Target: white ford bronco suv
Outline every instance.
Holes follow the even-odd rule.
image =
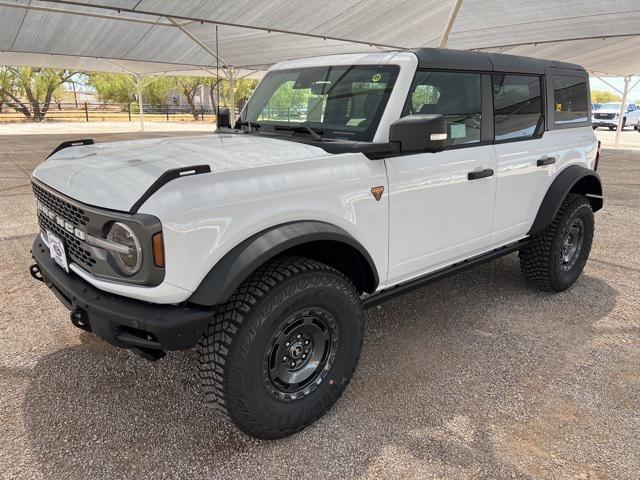
[[[243,431],[258,438],[278,438],[296,432],[320,417],[338,398],[352,376],[361,349],[363,308],[479,263],[519,250],[523,278],[536,288],[558,292],[570,287],[581,274],[592,245],[595,212],[602,207],[602,186],[597,173],[599,146],[592,129],[587,72],[577,65],[506,55],[420,48],[412,51],[327,56],[278,63],[265,75],[234,126],[209,135],[96,144],[87,139],[62,144],[32,174],[41,234],[33,241],[31,275],[45,283],[70,311],[73,324],[119,347],[130,348],[149,359],[158,359],[168,350],[198,348],[203,387],[209,399]]]

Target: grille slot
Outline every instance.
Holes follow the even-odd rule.
[[[78,226],[86,226],[90,219],[89,218],[84,210],[73,205],[52,194],[35,184],[32,184],[33,190],[37,200],[63,218]]]
[[[609,120],[614,118],[615,114],[609,113],[594,113],[594,117],[597,119],[605,119]]]

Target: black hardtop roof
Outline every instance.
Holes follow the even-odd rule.
[[[544,74],[548,68],[556,68],[568,70],[575,70],[581,74],[588,75],[583,67],[576,64],[512,55],[437,48],[420,48],[411,50],[418,58],[418,68],[434,68],[456,70],[474,70],[519,73]]]

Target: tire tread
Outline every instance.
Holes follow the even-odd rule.
[[[357,298],[353,299],[360,305],[360,300],[350,280],[340,272],[325,264],[308,258],[293,256],[276,257],[260,267],[243,282],[226,303],[215,308],[213,318],[197,346],[200,375],[206,399],[228,420],[240,427],[244,431],[260,438],[279,438],[293,434],[312,423],[329,409],[333,403],[329,403],[324,411],[303,425],[288,429],[276,429],[266,430],[247,414],[240,419],[230,413],[229,401],[235,402],[234,412],[245,411],[242,395],[234,395],[232,382],[228,382],[227,363],[232,346],[237,340],[237,334],[246,322],[248,317],[262,299],[284,282],[298,274],[312,272],[337,274],[351,286],[350,294]],[[257,325],[252,325],[252,329],[258,329]]]

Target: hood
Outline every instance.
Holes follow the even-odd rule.
[[[142,195],[165,171],[175,168],[209,164],[213,175],[217,172],[253,168],[260,166],[312,159],[329,154],[320,148],[296,142],[244,134],[209,134],[204,136],[163,138],[109,143],[72,147],[59,151],[37,167],[33,174],[35,178],[59,192],[88,205],[127,212]]]
[[[620,109],[598,109],[591,112],[594,114],[599,113],[614,114],[618,114],[620,113]]]

